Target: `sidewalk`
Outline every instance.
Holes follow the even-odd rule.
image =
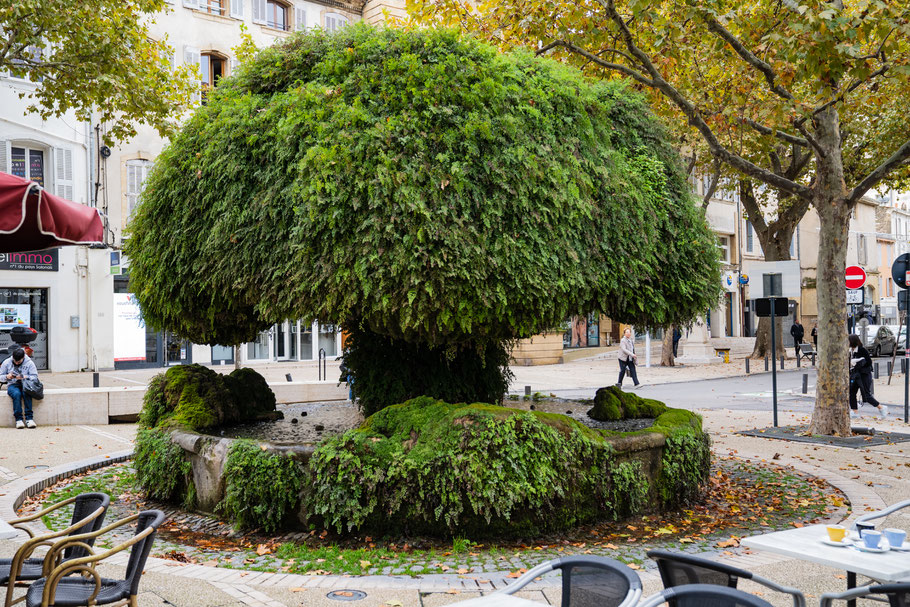
[[[339,605],[325,595],[339,589],[363,590],[368,597],[353,603],[363,607],[436,607],[480,596],[490,586],[509,581],[504,574],[490,584],[481,584],[470,576],[444,575],[413,578],[390,577],[294,576],[210,568],[159,560],[151,561],[141,584],[140,607],[175,605],[179,607],[277,607],[303,605]],[[767,410],[697,409],[713,438],[715,453],[757,461],[771,460],[829,480],[847,494],[853,508],[849,520],[868,510],[875,510],[910,496],[910,446],[903,444],[886,445],[859,450],[742,436],[736,431],[769,425]],[[32,470],[28,465],[53,465],[123,450],[136,432],[134,425],[74,426],[33,430],[0,429],[0,488]],[[784,584],[796,586],[806,592],[809,605],[814,604],[821,593],[844,590],[846,584],[841,571],[741,549],[718,551],[716,557]],[[576,387],[604,385],[599,379],[614,370],[616,361],[582,360],[562,366],[517,368],[516,384],[527,382],[534,387]],[[667,369],[641,369],[642,380],[654,383],[693,380],[735,373],[742,360],[730,363]],[[522,596],[542,603],[559,604],[559,590],[555,580],[549,577]],[[662,587],[655,572],[641,571],[646,596]],[[910,510],[890,517],[887,525],[910,529]],[[893,418],[875,423],[880,430],[907,431],[907,426]],[[806,415],[781,412],[781,425],[807,423]],[[762,589],[762,598],[782,607],[792,607],[790,600]],[[0,542],[0,557],[8,557],[14,549],[10,542]],[[123,573],[119,565],[107,565],[104,574],[114,576]],[[758,590],[746,581],[739,586],[746,591]]]

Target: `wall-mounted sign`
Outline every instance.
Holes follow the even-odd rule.
[[[49,250],[30,252],[6,253],[0,253],[0,270],[39,271],[58,271],[59,263],[59,249],[49,249]]]
[[[114,303],[114,320],[113,324],[114,334],[114,361],[146,361],[146,330],[135,295],[128,293],[113,293]]]

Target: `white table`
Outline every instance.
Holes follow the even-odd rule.
[[[797,559],[816,563],[847,571],[847,589],[856,588],[856,575],[860,574],[880,582],[892,582],[910,581],[910,552],[890,551],[883,553],[864,552],[851,547],[828,546],[820,541],[828,536],[825,525],[816,525],[744,538],[740,545],[753,549],[771,552]],[[855,605],[855,601],[849,602]]]
[[[484,596],[456,603],[460,607],[546,607],[545,603],[533,601],[505,594],[497,593],[492,593]]]
[[[20,532],[4,521],[0,520],[0,540],[11,539],[15,537]]]

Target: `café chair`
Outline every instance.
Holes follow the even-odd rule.
[[[852,589],[839,593],[829,593],[823,594],[820,600],[820,607],[830,607],[835,600],[854,600],[858,598],[865,598],[889,603],[893,607],[907,607],[910,603],[910,583],[896,583],[892,584],[869,585]]]
[[[776,591],[789,594],[793,597],[794,607],[806,607],[805,597],[799,590],[783,586],[745,570],[697,556],[660,550],[650,550],[646,555],[656,561],[665,588],[676,587],[691,584],[710,584],[732,588],[736,588],[739,579],[746,579]]]
[[[885,517],[896,511],[910,506],[910,499],[908,499],[889,506],[882,510],[869,513],[859,517],[855,520],[851,528],[851,529],[856,530],[856,526],[858,523],[862,523]]]
[[[42,577],[47,557],[33,557],[35,550],[41,547],[50,547],[59,538],[93,532],[101,528],[110,502],[109,495],[102,493],[85,493],[62,501],[34,514],[14,519],[8,522],[13,527],[23,531],[30,537],[17,550],[12,559],[0,559],[0,586],[7,586],[4,607],[8,607],[24,599],[13,600],[14,590]],[[38,536],[25,524],[73,504],[73,512],[70,526],[62,530]],[[57,557],[62,561],[79,558],[88,555],[86,547],[74,544]],[[91,549],[91,540],[86,546]]]
[[[48,558],[52,558],[71,547],[80,546],[88,549],[88,556],[63,561],[30,586],[26,594],[26,607],[76,607],[98,605],[125,605],[137,607],[137,598],[140,579],[159,527],[165,519],[164,513],[158,510],[146,510],[120,520],[94,532],[75,536],[59,541],[49,551]],[[135,522],[134,535],[128,540],[97,554],[88,546],[87,541]],[[125,550],[130,550],[124,579],[102,578],[96,569],[96,564]]]
[[[656,607],[666,602],[673,607],[772,607],[771,603],[753,595],[734,588],[710,584],[689,584],[669,588],[642,600],[638,607]]]
[[[538,565],[525,573],[513,583],[478,600],[493,599],[502,595],[511,595],[526,586],[545,573],[555,570],[560,570],[562,574],[562,588],[561,607],[630,607],[635,606],[642,594],[642,586],[640,578],[631,568],[616,560],[596,556],[578,555],[558,558]]]

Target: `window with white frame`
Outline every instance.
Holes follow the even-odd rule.
[[[745,244],[746,252],[750,253],[754,253],[754,238],[753,229],[752,225],[750,221],[746,220],[745,230],[746,232]]]
[[[863,265],[867,263],[866,236],[863,234],[857,234],[857,259],[859,264]]]
[[[265,17],[266,25],[273,28],[288,31],[291,29],[290,8],[287,4],[274,0],[266,0],[266,13]]]
[[[149,170],[152,165],[151,161],[144,159],[132,159],[126,161],[126,185],[127,213],[128,217],[132,216],[134,210],[138,204]]]
[[[327,13],[324,18],[325,23],[324,28],[327,32],[334,32],[348,24],[347,18],[337,13]]]
[[[37,183],[43,187],[45,184],[45,150],[15,145],[11,145],[10,150],[10,173]]]
[[[722,261],[726,263],[730,263],[730,236],[718,236],[718,248],[720,249]]]

